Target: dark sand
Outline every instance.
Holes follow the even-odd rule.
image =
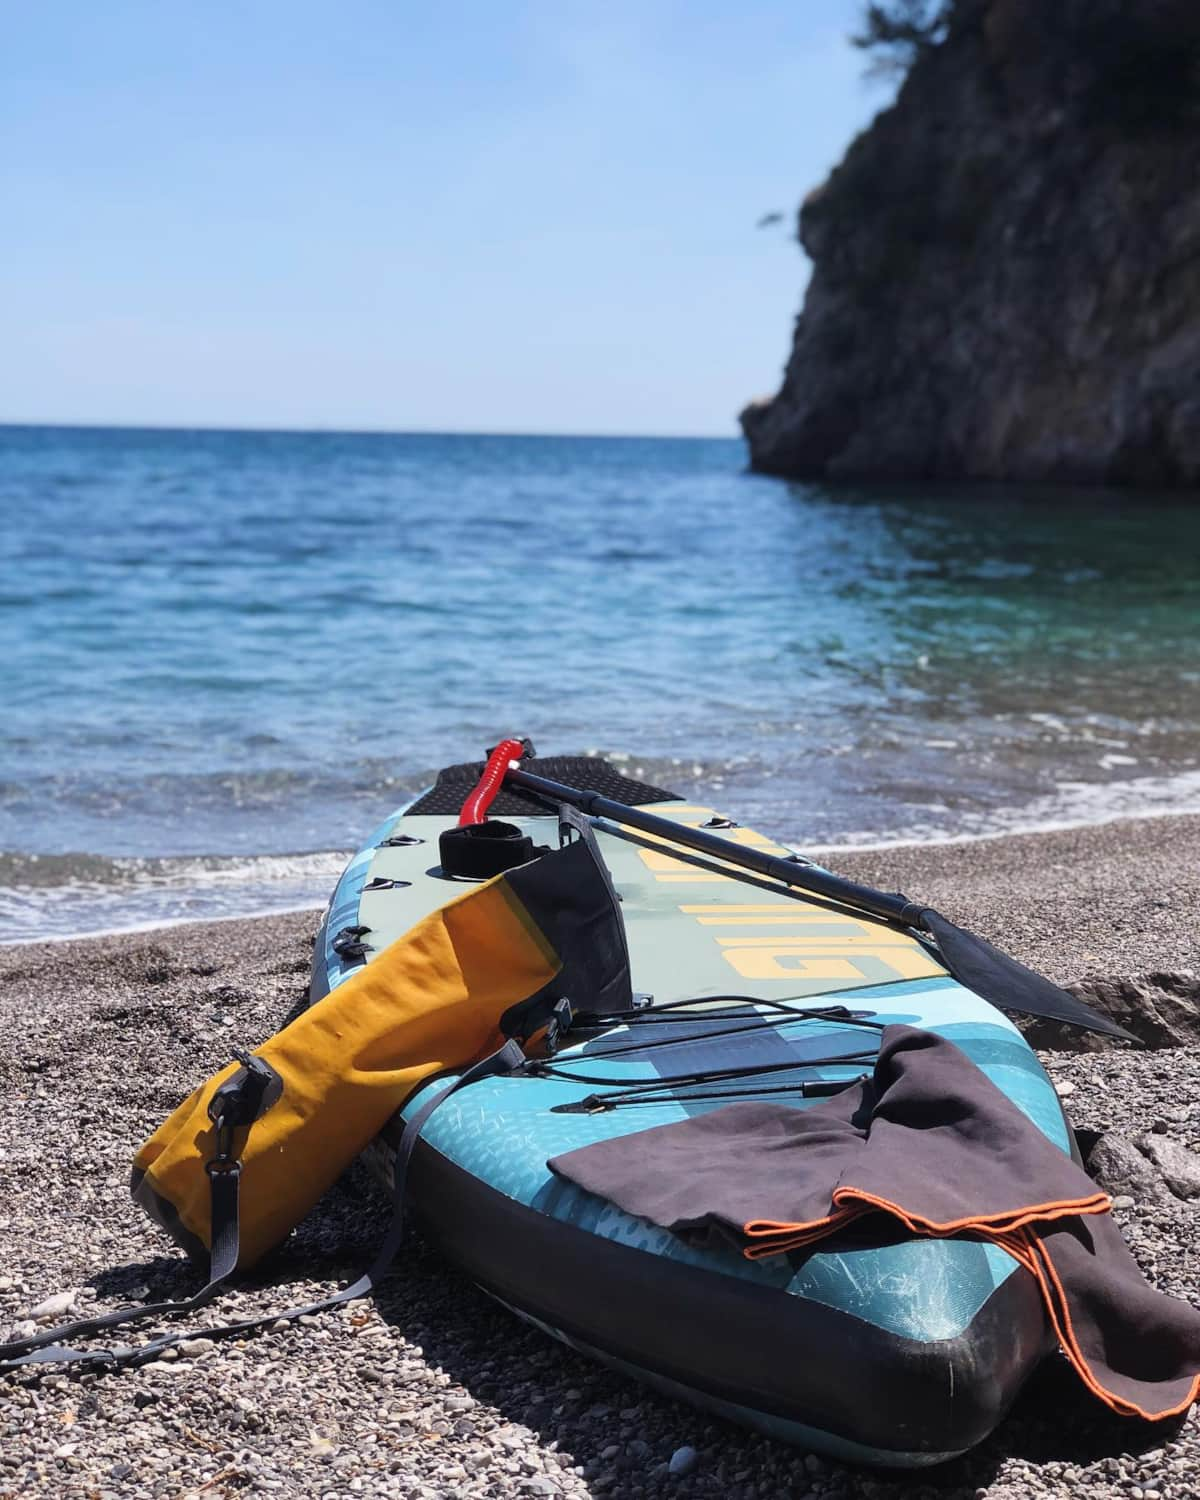
[[[855,1472],[746,1433],[652,1394],[557,1345],[500,1310],[415,1239],[378,1298],[217,1351],[198,1346],[178,1359],[119,1376],[0,1380],[0,1496],[348,1495],[709,1495],[741,1500],[779,1495],[963,1496],[1095,1495],[1177,1500],[1200,1493],[1200,1438],[1195,1417],[1159,1430],[1109,1417],[1055,1360],[1036,1376],[996,1435],[966,1459],[907,1478]],[[255,1045],[278,1027],[306,989],[316,912],[0,950],[0,1334],[52,1294],[75,1291],[80,1313],[145,1295],[178,1294],[196,1284],[173,1248],[127,1199],[128,1162],[139,1142],[198,1080],[228,1060],[231,1045]],[[1200,818],[1187,817],[836,858],[841,872],[929,901],[1059,979],[1200,968]],[[1048,1059],[1077,1125],[1134,1136],[1156,1120],[1186,1147],[1200,1147],[1200,1048],[1060,1055]],[[369,1260],[386,1206],[357,1167],[226,1310],[270,1307],[322,1295]],[[1197,1300],[1196,1210],[1170,1195],[1117,1211],[1143,1267],[1163,1289]],[[688,1472],[668,1475],[666,1463],[685,1445],[697,1450]]]

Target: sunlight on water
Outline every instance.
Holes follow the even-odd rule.
[[[1200,806],[1200,606],[1196,578],[1200,517],[1184,500],[1029,490],[826,490],[747,475],[739,443],[720,441],[86,431],[0,428],[0,609],[4,648],[0,662],[0,850],[142,858],[274,854],[344,848],[449,761],[469,758],[515,727],[550,751],[619,750],[654,776],[805,845],[950,836]],[[76,921],[69,890],[98,878],[62,865],[57,900],[6,876],[26,923]],[[112,876],[128,915],[151,887]],[[187,911],[216,911],[218,898],[196,877]]]

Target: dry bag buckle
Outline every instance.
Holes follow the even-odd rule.
[[[235,1127],[234,1122],[223,1115],[217,1125],[217,1144],[215,1154],[205,1165],[205,1170],[210,1178],[228,1173],[240,1174],[242,1163],[233,1156],[232,1150]]]
[[[216,1152],[206,1166],[207,1173],[240,1172],[242,1164],[233,1157],[233,1138],[236,1130],[254,1123],[278,1098],[282,1090],[282,1078],[263,1058],[236,1048],[233,1054],[241,1067],[216,1089],[209,1103],[208,1116],[216,1128]]]

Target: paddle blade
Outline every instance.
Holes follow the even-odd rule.
[[[933,909],[924,909],[919,924],[936,939],[941,956],[951,975],[967,988],[999,1008],[1078,1026],[1109,1037],[1138,1042],[1138,1038],[1121,1026],[988,943],[985,939],[952,923]]]

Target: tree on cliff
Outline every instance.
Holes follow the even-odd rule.
[[[1084,116],[1094,123],[1104,120],[1127,132],[1174,126],[1184,119],[1195,119],[1200,101],[1200,4],[1193,0],[1102,0],[1087,9],[1086,18],[1069,25],[1072,46],[1063,55],[1075,78],[1073,92]],[[1001,25],[1031,32],[1032,0],[872,0],[863,7],[861,30],[849,37],[853,45],[871,54],[870,75],[905,76],[921,57],[940,47],[953,33],[984,25],[989,14],[1001,16]]]
[[[879,74],[905,73],[922,52],[945,39],[956,0],[882,0],[865,6],[861,31],[851,36],[853,45],[874,54],[870,71]]]

